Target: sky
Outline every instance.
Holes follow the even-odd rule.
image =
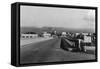
[[[61,27],[71,29],[77,30],[78,29],[84,29],[82,30],[86,29],[90,30],[90,29],[94,31],[95,31],[95,10],[85,9],[81,9],[67,8],[47,7],[31,6],[21,6],[21,11],[20,9],[21,14],[20,18],[21,22],[20,23],[21,27]]]

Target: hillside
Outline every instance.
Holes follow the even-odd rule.
[[[46,31],[47,32],[51,32],[56,30],[58,32],[76,32],[74,33],[79,32],[83,32],[94,33],[93,30],[83,29],[79,29],[77,30],[65,28],[59,27],[40,27],[42,28],[36,27],[22,27],[20,28],[21,32],[21,33],[30,32],[42,33],[42,32]]]

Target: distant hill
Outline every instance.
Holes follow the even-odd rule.
[[[88,30],[86,29],[82,30],[84,29],[79,29],[77,30],[65,28],[59,27],[40,27],[42,28],[36,27],[22,27],[21,28],[20,27],[21,33],[30,32],[42,33],[42,32],[46,31],[47,32],[51,32],[56,30],[58,32],[83,32],[94,33],[93,30]]]

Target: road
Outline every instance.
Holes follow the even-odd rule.
[[[53,37],[46,38],[40,37],[36,38],[30,39],[29,38],[25,39],[21,39],[20,44],[22,46],[27,45],[25,44],[37,43],[38,41],[38,43],[42,41],[47,41],[45,40],[53,39]]]
[[[40,41],[42,42],[28,44],[20,47],[21,48],[20,52],[21,50],[20,55],[20,62],[21,64],[26,63],[34,63],[49,62],[53,62],[66,61],[70,61],[85,60],[90,60],[95,59],[95,55],[83,53],[79,53],[69,52],[64,50],[60,48],[61,40],[60,38],[57,38],[48,40],[44,41]]]

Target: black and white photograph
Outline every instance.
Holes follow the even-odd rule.
[[[95,60],[96,58],[96,27],[96,18],[95,20],[96,10],[94,9],[90,9],[72,8],[67,8],[55,7],[37,6],[33,6],[21,5],[20,8],[20,64],[38,63],[55,62],[63,62],[78,61]]]

